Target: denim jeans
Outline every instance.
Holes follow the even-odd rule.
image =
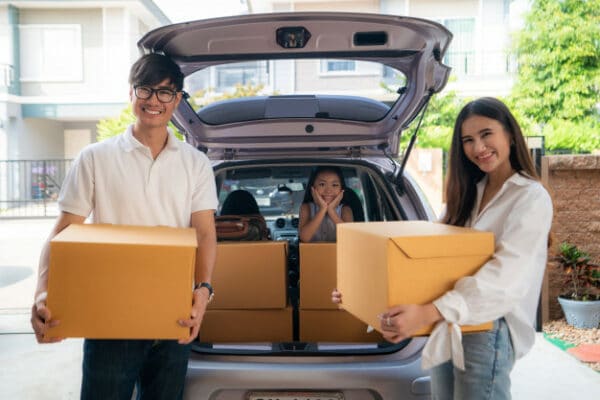
[[[182,399],[183,389],[191,345],[181,345],[173,340],[158,341],[154,340],[97,340],[85,339],[84,344],[83,367],[83,377],[81,391],[81,400],[131,400],[134,386],[137,388],[137,400],[160,399],[169,400]]]
[[[451,360],[432,369],[431,374],[432,400],[511,400],[510,385],[510,373],[514,364],[514,353],[507,324],[503,318],[494,322],[494,327],[491,331],[471,334],[463,334],[462,342],[464,351],[465,371],[454,368]]]

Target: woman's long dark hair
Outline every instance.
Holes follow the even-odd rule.
[[[463,107],[456,119],[449,155],[446,188],[446,213],[442,222],[452,225],[464,226],[470,217],[476,201],[476,185],[486,174],[467,158],[464,152],[461,137],[462,126],[465,120],[473,115],[477,115],[493,119],[499,122],[510,136],[511,142],[509,158],[512,168],[520,174],[536,180],[539,180],[519,124],[505,104],[495,98],[485,97],[470,102]]]
[[[305,203],[315,202],[312,195],[311,188],[314,184],[317,176],[323,172],[329,172],[337,174],[341,185],[341,189],[345,191],[346,190],[346,186],[345,182],[341,168],[334,166],[319,166],[312,171],[305,191],[304,197],[302,202]],[[341,202],[341,204],[345,204],[344,197]]]

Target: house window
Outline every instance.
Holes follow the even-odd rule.
[[[449,48],[444,58],[444,63],[450,66],[457,75],[470,75],[475,73],[475,46],[474,44],[475,18],[457,18],[455,19],[446,19],[439,21],[452,32],[454,36]]]
[[[252,62],[236,63],[215,67],[216,79],[216,87],[221,90],[234,87],[237,85],[251,85],[255,86],[260,85],[266,85],[268,82],[268,65],[266,61],[260,61],[256,62]]]
[[[65,25],[60,24],[54,25],[32,25],[19,25],[20,45],[20,51],[21,81],[30,81],[34,82],[47,81],[59,81],[70,82],[83,80],[83,53],[81,35],[81,26],[73,24]]]
[[[356,72],[356,61],[338,60],[321,60],[321,65],[320,69],[322,74],[333,73],[339,73]]]

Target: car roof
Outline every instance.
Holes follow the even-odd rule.
[[[226,158],[228,154],[251,157],[280,155],[293,149],[295,154],[303,153],[317,155],[327,148],[329,156],[339,154],[378,152],[384,147],[393,155],[397,155],[400,136],[433,94],[442,90],[447,81],[450,69],[441,62],[453,35],[448,30],[436,22],[416,18],[374,14],[327,12],[296,12],[292,13],[255,14],[195,21],[164,26],[147,33],[137,44],[143,53],[162,53],[172,58],[187,76],[212,66],[260,60],[336,59],[375,62],[395,69],[406,76],[406,84],[392,105],[357,96],[340,95],[303,94],[263,96],[224,101],[207,106],[196,112],[188,102],[182,101],[174,114],[173,121],[185,134],[188,141],[214,158]]]

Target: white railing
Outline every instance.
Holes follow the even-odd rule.
[[[0,87],[9,87],[13,85],[14,79],[14,69],[13,65],[0,63]]]

